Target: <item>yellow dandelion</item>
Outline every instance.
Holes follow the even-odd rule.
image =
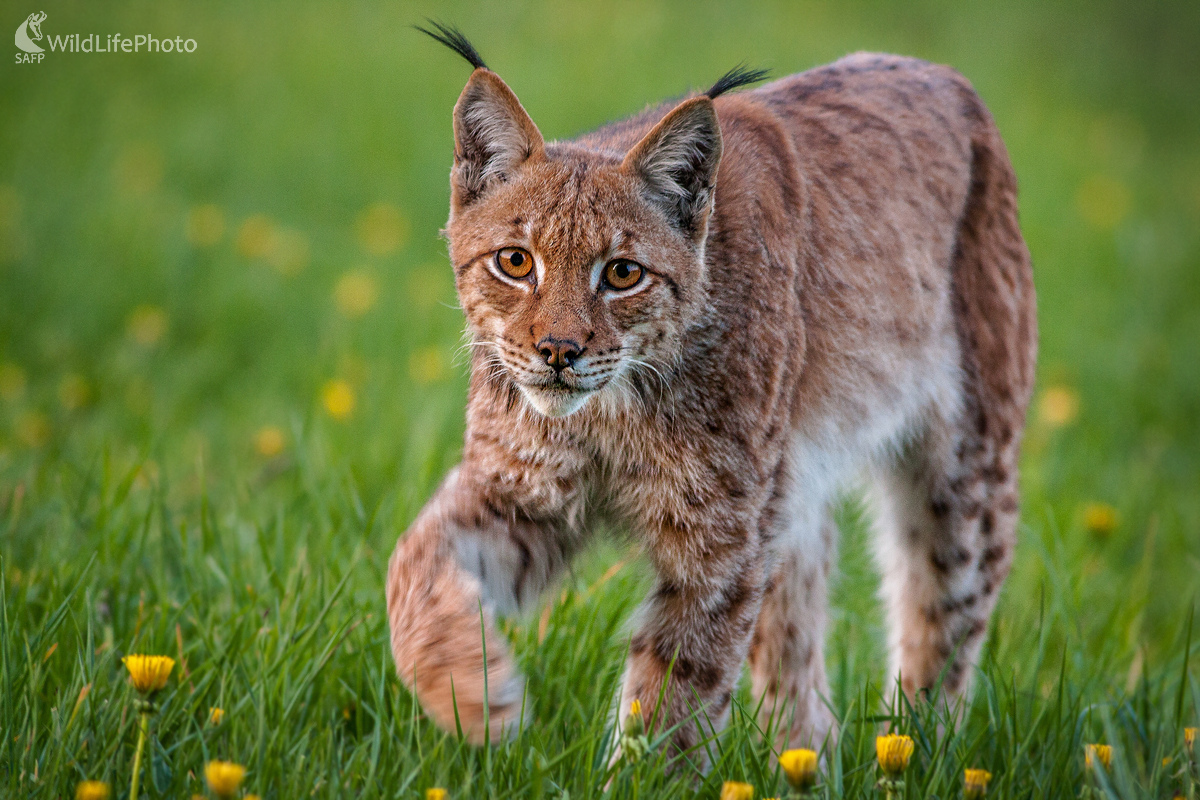
[[[977,800],[986,796],[988,785],[992,777],[991,773],[986,770],[980,769],[966,769],[964,778],[965,786],[964,794],[967,800]]]
[[[1190,757],[1194,759],[1199,755],[1196,750],[1196,743],[1200,732],[1200,728],[1194,727],[1187,727],[1184,731],[1185,750],[1189,753]]]
[[[427,385],[440,381],[445,378],[447,373],[446,362],[441,349],[434,347],[425,347],[414,351],[409,357],[409,370],[410,376],[414,382],[420,385]]]
[[[0,399],[9,402],[17,401],[24,394],[27,381],[25,372],[19,365],[10,362],[0,363]]]
[[[1096,536],[1105,537],[1111,535],[1118,525],[1118,514],[1114,507],[1105,503],[1093,503],[1086,506],[1084,510],[1084,523],[1087,530]]]
[[[221,761],[209,761],[205,767],[205,778],[210,790],[220,798],[228,798],[233,796],[244,779],[246,771],[244,767],[233,762]]]
[[[323,386],[321,394],[322,402],[329,415],[337,420],[344,420],[351,416],[356,406],[356,396],[354,390],[349,383],[343,380],[331,380]]]
[[[210,710],[210,715],[209,720],[211,725],[216,726],[220,725],[223,722],[226,712],[222,709],[218,707],[212,707]]]
[[[30,448],[40,448],[49,440],[51,433],[50,419],[43,413],[38,411],[27,411],[18,416],[15,423],[16,438]]]
[[[344,274],[338,281],[335,287],[334,296],[336,307],[345,317],[354,318],[362,316],[373,308],[377,301],[379,292],[377,282],[374,277],[362,270],[354,270]]]
[[[1124,183],[1105,175],[1094,175],[1086,180],[1078,189],[1076,195],[1076,205],[1083,219],[1094,228],[1101,230],[1113,230],[1127,215],[1131,206],[1130,192]]]
[[[261,214],[257,214],[249,217],[243,222],[238,231],[235,246],[238,253],[245,258],[250,260],[266,258],[274,249],[277,236],[276,226],[268,216]]]
[[[1087,744],[1085,747],[1085,762],[1088,769],[1095,769],[1097,760],[1106,771],[1110,769],[1112,758],[1112,747],[1108,745],[1098,744]]]
[[[1040,421],[1047,426],[1053,428],[1061,427],[1069,424],[1075,420],[1079,412],[1080,403],[1078,394],[1073,389],[1063,386],[1048,387],[1042,394],[1038,404],[1038,416]]]
[[[75,411],[88,405],[91,400],[91,389],[87,380],[82,375],[71,373],[62,378],[58,387],[58,394],[59,402],[66,411]]]
[[[186,226],[186,237],[189,243],[198,247],[210,247],[219,243],[224,235],[226,225],[224,212],[219,206],[212,204],[204,204],[192,208],[188,215]]]
[[[720,800],[752,800],[754,789],[750,783],[728,781],[723,783],[720,795]]]
[[[254,436],[254,450],[261,456],[265,458],[273,458],[282,453],[286,445],[285,435],[279,427],[267,425],[259,429]]]
[[[908,735],[889,734],[884,736],[879,736],[876,741],[878,762],[885,774],[892,777],[902,774],[907,768],[915,746],[913,740]]]
[[[79,783],[76,788],[75,795],[75,800],[108,800],[110,793],[109,785],[105,782],[93,780],[87,780]]]
[[[146,694],[160,690],[164,688],[175,663],[174,659],[164,656],[131,655],[123,658],[122,662],[129,672],[132,684],[139,693]]]
[[[386,255],[400,248],[407,240],[409,225],[402,212],[395,206],[385,203],[376,203],[366,209],[360,214],[356,224],[356,229],[360,243],[370,255]]]
[[[256,794],[248,794],[243,796],[243,800],[261,800],[260,796]]]
[[[446,789],[438,787],[427,788],[425,794],[425,800],[446,800],[448,796],[448,793]]]
[[[139,345],[148,348],[158,344],[166,332],[168,325],[168,319],[164,310],[157,306],[144,304],[135,308],[130,314],[127,321],[127,335]]]
[[[816,752],[810,749],[791,749],[782,753],[779,757],[779,763],[789,784],[799,792],[806,792],[812,788],[816,782],[818,763],[818,757]]]
[[[630,704],[629,712],[623,723],[622,749],[625,755],[638,760],[642,754],[642,750],[649,745],[642,738],[646,731],[645,721],[642,712],[642,706],[639,699],[633,699]]]

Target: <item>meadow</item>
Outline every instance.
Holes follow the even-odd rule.
[[[951,64],[970,78],[993,110],[1021,179],[1021,221],[1034,258],[1041,336],[1038,386],[1023,454],[1021,539],[970,702],[959,719],[885,702],[883,630],[865,512],[857,496],[845,499],[828,660],[842,736],[821,772],[821,798],[875,797],[875,734],[895,730],[916,740],[905,797],[962,797],[964,768],[991,771],[991,798],[1076,798],[1087,780],[1085,744],[1112,745],[1111,769],[1091,772],[1095,797],[1169,798],[1182,789],[1183,728],[1200,724],[1200,212],[1200,8],[1195,2],[751,3],[604,0],[592,3],[131,3],[62,2],[48,9],[45,34],[129,32],[196,39],[195,54],[51,53],[39,64],[3,67],[0,136],[0,798],[69,798],[83,779],[109,782],[115,799],[127,796],[140,719],[122,656],[164,654],[177,662],[154,706],[140,797],[204,795],[204,764],[220,758],[247,767],[241,791],[267,798],[417,798],[436,785],[455,798],[716,798],[723,781],[747,781],[761,798],[787,793],[775,756],[754,725],[754,699],[742,688],[726,735],[706,743],[714,766],[707,775],[667,767],[664,747],[609,775],[612,702],[635,608],[649,576],[639,553],[615,536],[582,559],[541,608],[504,626],[529,678],[533,724],[502,746],[475,749],[428,723],[395,677],[387,644],[382,577],[391,548],[460,451],[466,381],[462,321],[439,229],[447,216],[451,110],[469,68],[408,26],[431,15],[460,25],[519,96],[548,139],[568,137],[711,81],[741,60],[786,75],[861,49],[893,51]],[[15,27],[33,7],[2,16]]]

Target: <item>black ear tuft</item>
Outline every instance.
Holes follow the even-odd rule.
[[[436,31],[417,25],[412,26],[417,30],[425,34],[454,51],[470,63],[476,69],[481,68],[488,69],[479,53],[460,30],[453,26],[448,26],[427,18],[428,24],[433,27]]]
[[[741,87],[763,81],[769,74],[769,70],[755,69],[750,69],[744,64],[739,64],[725,74],[705,93],[711,100],[722,94]]]

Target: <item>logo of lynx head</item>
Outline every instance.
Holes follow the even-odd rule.
[[[43,53],[44,49],[34,42],[44,39],[40,28],[41,24],[47,17],[46,12],[37,12],[32,14],[16,29],[15,42],[16,46],[27,53]]]

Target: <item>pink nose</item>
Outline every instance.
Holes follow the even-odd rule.
[[[562,340],[547,336],[536,345],[538,350],[548,364],[558,373],[571,366],[581,353],[582,349],[576,342],[569,340]]]

